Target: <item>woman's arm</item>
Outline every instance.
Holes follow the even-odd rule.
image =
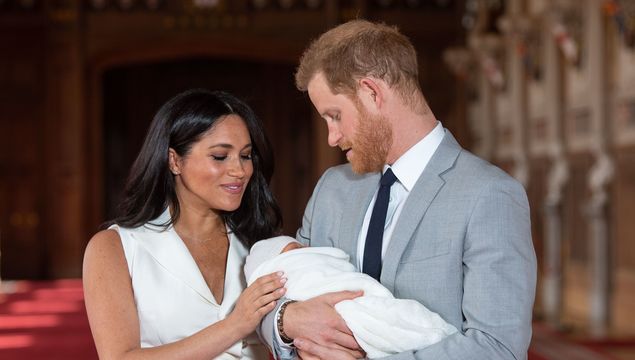
[[[207,327],[191,336],[173,343],[151,348],[140,348],[139,321],[126,260],[118,233],[113,230],[105,230],[96,234],[89,243],[85,252],[83,268],[83,282],[86,307],[90,325],[100,359],[181,359],[210,359],[220,354],[241,339],[252,333],[262,317],[273,309],[276,301],[284,292],[282,274],[272,274],[261,277],[244,291],[238,299],[234,310],[224,319]]]

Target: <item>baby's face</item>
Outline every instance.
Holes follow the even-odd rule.
[[[285,252],[304,247],[299,243],[295,242],[291,242],[282,249],[281,253],[285,253]]]

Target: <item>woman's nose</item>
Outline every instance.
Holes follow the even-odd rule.
[[[229,175],[235,177],[239,178],[243,178],[245,176],[245,172],[243,163],[241,158],[239,156],[237,160],[232,161],[230,167],[229,171]]]

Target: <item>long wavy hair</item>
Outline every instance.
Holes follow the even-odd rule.
[[[273,173],[274,161],[270,143],[265,134],[263,124],[247,104],[230,94],[222,91],[210,91],[202,89],[192,89],[179,94],[163,105],[155,115],[138,156],[133,164],[127,181],[117,217],[107,224],[114,223],[124,227],[135,228],[156,219],[169,205],[172,210],[170,219],[167,223],[154,225],[168,227],[179,219],[180,205],[176,196],[174,175],[169,170],[168,152],[171,147],[180,156],[187,156],[194,144],[223,117],[233,114],[243,119],[249,132],[252,145],[253,174],[248,184],[239,207],[234,211],[220,213],[229,228],[244,243],[249,247],[258,240],[278,235],[282,225],[282,218],[280,210],[268,184]]]

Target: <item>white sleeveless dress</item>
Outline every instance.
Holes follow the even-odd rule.
[[[114,225],[109,227],[119,232],[131,278],[140,327],[141,347],[152,347],[174,342],[189,336],[224,318],[230,313],[246,284],[243,274],[243,265],[249,250],[233,234],[229,234],[229,250],[227,260],[223,301],[218,305],[189,251],[172,226],[165,230],[160,226],[169,220],[168,209],[156,219],[143,226],[131,229]],[[268,359],[268,352],[254,334],[247,339],[238,342],[215,359]]]

